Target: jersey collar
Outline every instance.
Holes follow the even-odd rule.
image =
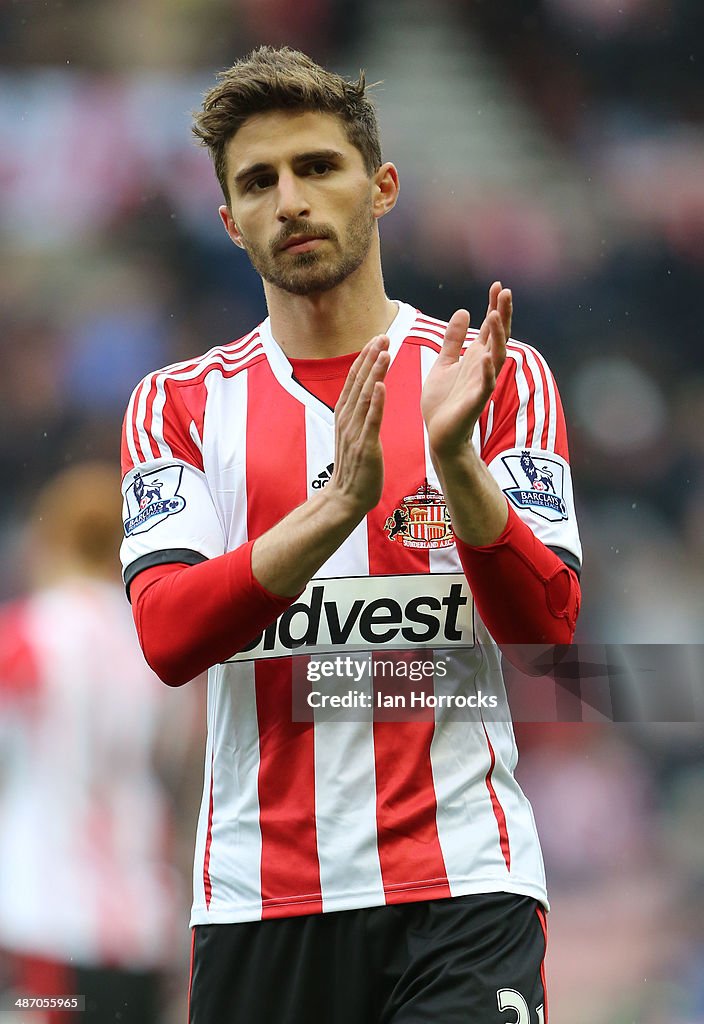
[[[282,349],[274,338],[271,329],[270,319],[268,316],[258,328],[261,342],[274,375],[283,388],[291,394],[294,398],[310,408],[330,424],[334,423],[334,412],[319,399],[313,395],[294,378],[291,364]],[[392,364],[404,340],[409,334],[417,314],[416,309],[408,304],[397,300],[391,300],[397,303],[398,312],[387,332],[390,342],[389,354]],[[367,342],[361,338],[360,348]]]

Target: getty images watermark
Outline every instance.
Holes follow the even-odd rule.
[[[294,721],[402,721],[439,719],[529,722],[615,722],[648,723],[704,722],[704,645],[610,645],[578,644],[560,647],[512,645],[501,650],[477,644],[470,648],[403,651],[358,651],[342,654],[315,653],[293,657],[292,717]]]
[[[344,684],[334,692],[312,688],[305,696],[306,703],[311,709],[370,708],[410,710],[421,708],[470,708],[497,709],[499,699],[497,695],[484,693],[481,689],[468,693],[445,693],[423,688],[415,689],[406,686],[431,681],[442,681],[448,678],[449,659],[385,658],[363,658],[339,655],[323,660],[311,660],[306,666],[305,677],[308,682],[314,684],[333,679]],[[376,681],[396,683],[394,688],[359,686]]]

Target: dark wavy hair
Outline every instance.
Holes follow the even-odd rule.
[[[219,182],[228,205],[230,200],[226,171],[225,149],[227,144],[249,117],[256,114],[282,110],[301,111],[316,111],[335,115],[342,121],[349,140],[361,153],[367,171],[371,176],[382,163],[379,128],[375,108],[368,96],[365,75],[362,70],[356,81],[349,81],[336,73],[324,69],[302,52],[286,47],[261,46],[217,75],[217,84],[205,94],[201,111],[194,115],[193,134],[209,150]]]

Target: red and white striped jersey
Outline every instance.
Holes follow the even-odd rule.
[[[546,903],[544,870],[531,807],[513,777],[517,753],[509,715],[451,715],[441,706],[392,722],[373,703],[386,684],[370,670],[354,690],[367,693],[370,702],[344,717],[314,706],[304,721],[291,711],[303,690],[351,689],[338,678],[311,684],[308,666],[343,653],[371,666],[394,651],[401,661],[417,654],[436,665],[435,676],[416,687],[437,695],[501,690],[500,653],[477,614],[457,553],[420,411],[421,387],[438,354],[446,325],[401,302],[389,332],[391,361],[381,435],[385,464],[383,497],[309,583],[302,597],[245,650],[210,670],[205,780],[195,852],[193,924],[245,921],[492,891],[525,893]],[[147,376],[134,391],[126,414],[123,444],[125,542],[122,551],[126,582],[149,565],[212,558],[264,533],[323,486],[335,457],[333,411],[298,383],[266,320],[244,338]],[[475,446],[519,514],[543,541],[577,567],[582,557],[574,513],[563,412],[553,378],[542,356],[525,344],[509,341],[508,358],[474,436]]]
[[[141,656],[130,612],[120,585],[80,576],[66,579],[0,611],[0,948],[83,966],[115,966],[126,969],[151,970],[174,962],[174,930],[185,893],[175,870],[170,799],[154,767],[158,743],[177,743],[179,760],[193,727],[195,694],[170,702]]]

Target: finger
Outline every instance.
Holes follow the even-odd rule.
[[[498,375],[506,357],[506,349],[507,337],[503,320],[498,310],[493,312],[488,319],[490,335],[489,336],[488,350],[491,356],[491,361],[495,375]]]
[[[342,422],[346,438],[352,440],[357,439],[363,429],[365,420],[376,383],[383,381],[390,363],[390,357],[388,352],[380,351],[377,356],[352,406],[352,396],[348,401],[345,417]]]
[[[507,341],[511,333],[512,313],[512,293],[510,289],[506,288],[501,290],[497,298],[497,308],[501,317]]]
[[[495,387],[497,375],[493,360],[490,356],[483,363],[482,392],[485,405],[489,398]]]
[[[502,290],[502,286],[500,281],[494,281],[490,287],[489,292],[488,304],[486,314],[488,316],[490,312],[497,308],[498,298]]]
[[[370,348],[377,339],[373,338],[367,342],[351,365],[344,383],[343,388],[338,399],[337,406],[342,407],[347,398],[358,373],[362,366],[368,353]]]
[[[372,338],[364,348],[351,367],[336,407],[342,413],[347,405],[353,409],[371,369],[375,362],[379,352],[388,348],[389,341],[388,337],[383,335]]]
[[[376,381],[371,396],[359,439],[361,446],[377,440],[379,435],[385,402],[386,388],[383,381]]]
[[[447,327],[440,356],[442,360],[454,363],[459,359],[460,353],[465,341],[470,321],[470,313],[465,309],[458,309],[451,317]]]

